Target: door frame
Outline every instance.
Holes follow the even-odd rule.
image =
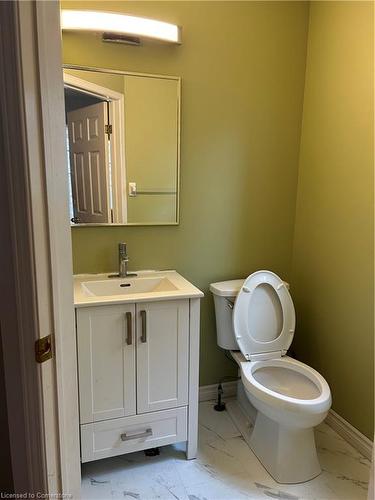
[[[35,362],[33,353],[35,340],[39,337],[39,326],[36,299],[36,289],[34,251],[31,231],[29,229],[31,222],[31,202],[28,188],[30,184],[28,175],[29,157],[25,120],[24,85],[25,78],[22,72],[20,25],[22,24],[20,12],[15,2],[0,2],[0,67],[8,70],[0,72],[0,148],[2,160],[0,172],[0,229],[2,237],[0,248],[0,256],[2,264],[2,278],[0,282],[0,325],[2,348],[2,358],[1,362],[5,389],[4,399],[1,404],[6,406],[8,427],[1,432],[9,437],[9,472],[13,473],[8,486],[16,492],[28,491],[32,493],[47,491],[47,480],[44,445],[41,368]],[[27,286],[23,286],[27,275]]]
[[[80,498],[80,462],[76,344],[75,339],[72,270],[71,230],[68,215],[68,181],[66,173],[64,102],[61,51],[60,12],[58,1],[42,2],[27,0],[23,2],[1,2],[0,31],[0,52],[1,66],[8,69],[0,75],[3,90],[0,95],[2,137],[0,144],[4,152],[1,175],[7,181],[1,184],[3,213],[0,221],[9,236],[2,246],[2,254],[13,267],[5,268],[7,279],[1,285],[7,285],[4,304],[9,304],[9,311],[1,308],[4,373],[14,488],[16,492],[63,493],[74,499]],[[42,364],[36,364],[34,349],[35,340],[52,332],[54,340],[54,358]],[[11,305],[15,311],[11,318]]]
[[[53,303],[53,309],[56,364],[56,390],[58,415],[59,443],[61,471],[61,492],[72,494],[74,498],[80,498],[81,477],[80,464],[79,423],[77,365],[73,287],[73,273],[71,231],[69,220],[68,195],[68,181],[66,173],[65,116],[62,65],[62,49],[60,19],[60,5],[58,0],[50,2],[33,1],[36,11],[36,26],[40,95],[44,97],[40,101],[44,155],[45,194],[48,210],[49,254],[51,265],[51,292]]]
[[[109,119],[112,126],[112,139],[110,142],[112,165],[111,163],[111,181],[113,189],[113,223],[120,224],[127,224],[127,204],[125,156],[125,128],[124,109],[125,101],[124,94],[88,81],[70,74],[63,72],[64,83],[79,90],[86,91],[100,96],[109,101]],[[77,69],[68,65],[63,65],[63,69]],[[86,226],[87,224],[73,224],[73,226]],[[92,227],[92,223],[87,225]]]

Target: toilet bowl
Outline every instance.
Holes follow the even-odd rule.
[[[327,382],[316,370],[286,355],[294,336],[295,320],[294,306],[286,283],[271,271],[258,271],[245,279],[211,284],[210,288],[214,295],[218,338],[218,344],[225,349],[229,349],[239,366],[243,386],[248,399],[257,412],[254,426],[249,443],[254,453],[275,480],[281,483],[298,483],[307,481],[318,475],[321,470],[317,456],[313,428],[324,420],[331,405],[331,394]]]

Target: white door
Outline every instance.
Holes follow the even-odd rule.
[[[188,363],[189,341],[189,301],[185,300],[142,303],[136,305],[137,345],[137,413],[142,413],[186,405],[188,401],[188,376],[189,370]]]
[[[77,309],[77,335],[78,357],[80,416],[81,424],[136,414],[135,365],[135,304],[130,304],[90,307]]]
[[[108,142],[105,127],[107,123],[107,102],[96,103],[67,113],[68,123],[70,158],[72,185],[74,214],[78,223],[110,223],[109,187]]]

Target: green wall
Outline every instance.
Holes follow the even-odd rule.
[[[201,384],[213,384],[222,376],[235,373],[234,367],[217,348],[212,297],[208,291],[209,282],[245,276],[260,268],[272,269],[286,279],[290,279],[301,120],[303,98],[308,18],[308,3],[302,2],[117,2],[106,1],[105,10],[121,11],[177,23],[183,27],[183,42],[182,46],[150,45],[138,47],[101,43],[99,36],[91,34],[63,34],[64,63],[182,76],[181,221],[178,227],[74,228],[73,232],[74,273],[110,271],[116,269],[118,241],[128,242],[132,268],[175,268],[205,292],[206,296],[202,302],[201,341]],[[62,7],[103,9],[103,2],[65,2]]]
[[[183,46],[176,47],[153,44],[137,47],[101,43],[99,35],[64,34],[64,63],[182,76],[181,224],[176,227],[73,228],[74,272],[109,272],[117,267],[117,242],[124,240],[129,244],[132,268],[175,268],[207,293],[202,305],[201,354],[201,384],[215,383],[221,376],[235,373],[235,369],[216,347],[213,301],[208,289],[209,282],[245,276],[259,268],[272,269],[290,282],[297,313],[297,328],[293,345],[298,357],[320,371],[330,384],[333,395],[333,408],[353,425],[371,438],[373,431],[373,210],[373,8],[370,2],[312,2],[310,6],[303,2],[107,2],[104,8],[173,22],[183,26]],[[62,7],[102,9],[104,3],[64,1]]]
[[[373,257],[373,159],[374,110],[373,91],[374,54],[373,49],[373,4],[364,2],[311,2],[305,91],[293,263],[292,290],[297,312],[297,328],[293,346],[301,359],[315,368],[326,378],[332,390],[334,410],[369,437],[373,438],[373,304]]]

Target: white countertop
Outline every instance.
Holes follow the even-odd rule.
[[[74,275],[74,303],[76,308],[81,307],[127,303],[180,299],[187,298],[202,298],[205,294],[174,270],[167,271],[136,271],[137,277],[118,278],[108,277],[111,273],[95,274],[86,274]],[[174,290],[161,290],[162,284],[153,291],[131,293],[131,287],[144,278],[148,279],[155,278],[165,279],[167,284]],[[95,294],[90,291],[90,281],[93,289],[99,281],[99,286],[102,284],[116,287],[117,283],[123,293],[106,295],[102,294]]]

